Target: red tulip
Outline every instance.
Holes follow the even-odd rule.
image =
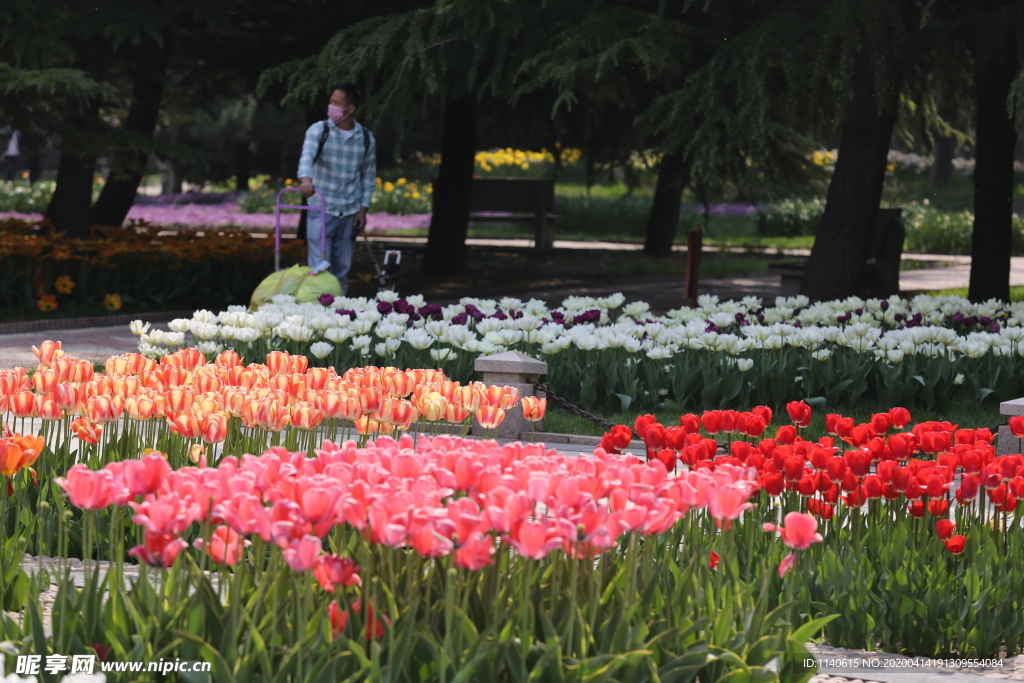
[[[761,482],[762,486],[770,496],[779,496],[785,488],[785,482],[781,473],[773,472],[775,473],[768,473],[763,475]]]
[[[716,569],[717,566],[720,560],[720,556],[716,551],[711,551],[709,557],[709,565],[711,569]]]
[[[789,415],[790,419],[796,426],[805,428],[810,424],[812,413],[810,406],[806,403],[802,401],[794,401],[787,404],[786,408]]]
[[[680,427],[688,434],[694,434],[700,432],[701,420],[697,415],[691,413],[680,416],[679,423]]]
[[[879,413],[871,415],[870,423],[875,432],[879,434],[883,434],[891,429],[892,423],[892,418],[886,413]]]
[[[763,419],[766,425],[770,424],[773,416],[773,412],[771,408],[767,406],[757,406],[752,409],[751,412]]]
[[[492,564],[495,550],[492,536],[483,534],[476,530],[457,548],[455,555],[455,561],[457,565],[471,570],[476,571],[487,565]]]
[[[328,607],[328,617],[332,627],[332,631],[337,634],[343,633],[346,626],[349,614],[348,611],[341,609],[336,601],[332,601]]]
[[[719,433],[721,430],[721,411],[705,411],[701,417],[701,423],[706,433],[712,435]]]
[[[962,553],[965,547],[966,537],[962,535],[955,535],[944,542],[947,549],[950,552],[954,554],[958,554]]]
[[[976,498],[980,487],[980,482],[977,476],[969,474],[962,474],[961,479],[960,486],[956,493],[956,498],[959,504],[963,505],[972,501]]]
[[[242,538],[240,534],[226,526],[220,526],[213,531],[208,545],[202,538],[196,539],[193,545],[201,550],[205,549],[212,559],[219,564],[230,566],[236,563],[242,556],[245,547],[251,545],[249,541]]]
[[[950,520],[946,519],[940,519],[936,521],[936,533],[939,539],[945,541],[951,537],[956,524]]]
[[[949,509],[949,501],[944,499],[937,499],[928,501],[928,510],[931,515],[937,517],[945,516]]]
[[[796,430],[794,426],[790,425],[783,426],[780,426],[776,435],[776,440],[780,443],[786,445],[790,445],[794,443],[796,438]]]
[[[643,439],[648,426],[656,423],[655,415],[647,414],[646,415],[642,415],[636,418],[634,425],[634,430],[639,437]]]
[[[898,407],[894,407],[887,412],[894,428],[898,429],[902,429],[910,422],[911,418],[909,411],[904,408]]]
[[[883,493],[883,482],[879,476],[874,474],[865,476],[863,485],[865,494],[868,498],[872,498],[876,499],[881,497]]]
[[[767,422],[761,415],[754,414],[747,418],[746,425],[746,434],[755,438],[760,437],[764,432],[767,426]]]
[[[642,433],[638,429],[636,433],[640,434],[649,451],[662,449],[665,445],[665,428],[659,423],[646,424]]]
[[[128,554],[151,566],[161,568],[168,568],[173,564],[180,551],[188,547],[188,543],[173,534],[152,534],[146,530],[144,534],[144,544],[129,549]]]
[[[917,518],[923,517],[924,511],[924,505],[923,501],[918,500],[914,500],[908,507],[910,514]]]
[[[1011,433],[1015,436],[1020,437],[1024,437],[1024,416],[1013,416],[1009,418],[1008,422]]]

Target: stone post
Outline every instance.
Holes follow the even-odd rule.
[[[1022,453],[1022,446],[1024,446],[1021,439],[1015,436],[1011,433],[1008,425],[1003,425],[999,427],[997,445],[997,455],[1015,454]],[[1000,414],[1007,416],[1015,416],[1024,415],[1024,398],[1020,398],[1012,400],[1000,402]]]
[[[547,373],[547,364],[516,351],[510,351],[477,358],[473,369],[483,374],[482,380],[486,385],[509,386],[518,389],[522,397],[537,395],[534,386],[540,375]],[[521,440],[523,432],[531,431],[531,424],[523,418],[521,404],[507,411],[504,420],[498,429],[498,437],[516,440]],[[471,432],[475,436],[484,436],[484,430],[474,418]],[[536,425],[536,431],[543,431],[544,423],[542,419]]]

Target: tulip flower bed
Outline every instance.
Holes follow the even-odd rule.
[[[0,443],[0,599],[22,618],[0,615],[0,638],[10,641],[4,653],[87,654],[108,649],[119,660],[158,658],[210,661],[214,680],[517,680],[576,677],[580,680],[718,680],[740,675],[766,681],[806,681],[803,644],[828,620],[802,618],[784,598],[793,594],[774,570],[786,546],[801,552],[817,539],[813,517],[786,517],[781,544],[755,526],[749,501],[759,488],[752,470],[736,465],[689,471],[603,451],[572,458],[538,445],[504,445],[452,436],[389,437],[423,418],[426,433],[434,422],[465,423],[471,413],[485,426],[495,426],[518,399],[514,389],[452,383],[439,371],[359,368],[339,376],[329,369],[308,368],[305,357],[271,354],[266,365],[246,365],[228,351],[209,363],[196,350],[181,350],[157,362],[134,354],[109,359],[103,373],[63,355],[58,342],[35,348],[40,364],[30,376],[24,368],[0,372],[0,408],[10,423]],[[37,596],[51,581],[46,571],[28,577],[19,564],[24,552],[112,561],[103,578],[88,562],[85,587],[74,588],[67,573],[59,577],[50,637],[44,633]],[[151,569],[127,587],[122,579],[124,563],[136,560]],[[742,550],[755,530],[757,554]],[[544,409],[530,401],[523,410],[533,416]],[[36,417],[44,423],[39,436],[29,433]]]
[[[590,410],[683,409],[768,404],[778,406],[792,395],[794,381],[803,396],[826,398],[831,404],[854,405],[867,401],[942,409],[952,401],[984,402],[1024,393],[1024,375],[1014,370],[1024,347],[1024,304],[973,304],[961,298],[918,296],[911,300],[850,300],[812,304],[802,297],[778,298],[775,306],[765,308],[759,298],[725,302],[706,296],[698,308],[680,308],[655,317],[645,302],[626,303],[621,294],[599,299],[572,296],[555,309],[540,301],[463,299],[458,305],[428,305],[422,297],[383,292],[375,299],[325,297],[321,303],[297,304],[286,295],[252,313],[236,306],[218,314],[199,310],[193,318],[172,321],[169,331],[150,330],[140,338],[140,352],[155,358],[189,342],[211,356],[226,347],[253,359],[279,348],[315,357],[313,362],[340,368],[374,364],[440,367],[457,380],[469,381],[476,355],[514,349],[546,360],[550,368],[546,382],[554,392]]]
[[[267,239],[256,239],[244,233],[198,237],[192,235],[158,236],[156,227],[143,231],[96,227],[91,239],[68,239],[61,233],[38,231],[32,226],[18,221],[0,221],[0,310],[11,312],[39,310],[45,312],[67,306],[101,305],[107,295],[119,295],[119,300],[131,306],[170,309],[193,306],[200,302],[213,302],[225,306],[237,301],[245,301],[266,274],[273,271],[273,250]],[[296,241],[287,239],[282,246],[282,261],[286,264],[305,260],[305,247]]]
[[[814,616],[837,613],[841,616],[825,625],[825,636],[832,645],[931,655],[954,652],[984,656],[1020,653],[1024,647],[1024,618],[1021,611],[1024,576],[1024,528],[1020,500],[1024,495],[1024,457],[1017,454],[996,457],[990,430],[961,428],[947,422],[925,422],[910,426],[911,414],[903,407],[876,414],[866,424],[832,413],[825,418],[829,435],[813,442],[802,439],[799,432],[811,422],[811,408],[802,401],[786,404],[791,424],[778,427],[773,438],[763,438],[773,413],[765,406],[746,413],[727,410],[682,415],[677,426],[658,425],[650,414],[638,417],[633,427],[618,425],[602,438],[602,448],[613,453],[628,443],[634,430],[646,441],[650,461],[660,461],[670,472],[681,466],[696,472],[745,467],[755,472],[761,491],[753,497],[755,518],[770,520],[783,513],[808,512],[820,521],[823,541],[811,547],[799,563],[813,565],[793,582],[800,612]],[[748,553],[763,548],[757,534],[747,528]],[[1024,418],[1011,418],[1012,433],[1024,435]],[[788,557],[779,567],[780,575],[791,569],[796,557]],[[720,453],[714,438],[729,440],[726,453]]]

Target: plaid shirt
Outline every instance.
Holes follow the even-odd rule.
[[[313,162],[323,131],[323,121],[310,125],[306,132],[298,169],[298,178],[311,177],[315,188],[325,196],[327,212],[341,217],[357,213],[361,207],[370,208],[375,187],[376,173],[376,143],[372,134],[355,121],[355,133],[345,140],[340,129],[332,122],[328,123],[329,135],[319,159],[314,166]],[[363,135],[369,135],[369,147],[364,156]],[[309,205],[319,205],[319,198],[314,195],[309,200]]]

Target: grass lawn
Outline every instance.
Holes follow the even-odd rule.
[[[947,410],[911,410],[912,424],[925,421],[948,421],[966,428],[977,428],[986,427],[994,431],[997,426],[1006,422],[1006,417],[999,414],[997,403],[983,405],[973,404],[954,404]],[[599,436],[605,433],[605,428],[550,403],[545,420],[545,430],[549,432]],[[872,413],[886,411],[893,406],[865,405],[850,409],[842,406],[828,407],[825,412],[833,412],[852,417],[859,423],[868,421]],[[825,413],[816,413],[804,434],[805,438],[816,439],[825,435]],[[614,424],[632,425],[637,417],[637,413],[609,413],[598,415]],[[667,426],[677,425],[679,415],[673,412],[659,412],[655,415],[661,423]],[[775,414],[769,432],[773,433],[774,429],[790,422],[784,410]]]
[[[930,291],[927,293],[933,296],[957,296],[967,298],[968,294],[968,287],[954,288]],[[1010,297],[1012,302],[1019,302],[1024,301],[1024,287],[1010,287]]]

